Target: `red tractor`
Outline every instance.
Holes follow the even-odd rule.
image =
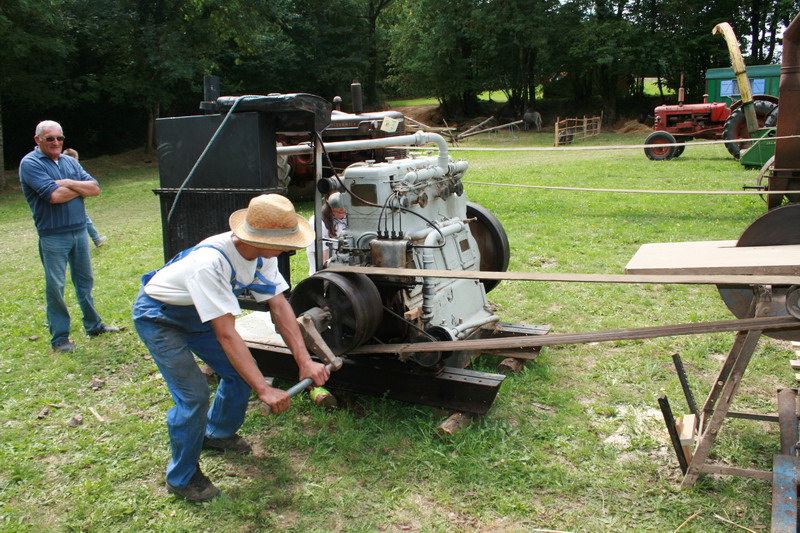
[[[678,157],[683,153],[685,146],[669,146],[678,143],[684,143],[693,139],[726,140],[750,138],[742,100],[735,102],[729,109],[724,102],[718,102],[694,104],[683,104],[682,100],[676,105],[663,105],[655,108],[655,116],[654,131],[645,140],[645,145],[651,145],[644,149],[645,155],[652,160],[666,160]],[[775,126],[777,118],[777,98],[769,95],[756,95],[753,102],[759,128]],[[734,158],[738,159],[742,149],[747,147],[748,143],[727,142],[725,146]]]
[[[734,140],[754,137],[760,128],[776,126],[778,101],[777,97],[762,94],[753,96],[743,59],[734,32],[728,23],[722,22],[713,28],[712,33],[723,35],[728,47],[741,98],[729,107],[723,102],[709,103],[705,94],[703,104],[686,104],[682,76],[677,105],[662,105],[655,109],[654,132],[647,137],[644,144],[651,145],[644,149],[645,155],[652,160],[665,160],[680,156],[685,148],[684,143],[695,138],[714,140]],[[751,144],[746,142],[726,142],[726,147],[733,157],[738,159],[742,150]]]

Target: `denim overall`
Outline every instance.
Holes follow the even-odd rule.
[[[172,457],[167,469],[167,481],[174,487],[186,487],[197,469],[204,436],[211,438],[231,438],[243,423],[250,392],[250,388],[233,367],[218,341],[211,323],[202,323],[194,305],[180,306],[165,304],[148,296],[144,291],[144,286],[157,271],[142,276],[142,285],[133,306],[133,319],[137,332],[148,349],[166,382],[175,404],[167,415]],[[259,257],[256,274],[261,283],[246,286],[237,281],[233,266],[221,248],[209,245],[200,245],[181,252],[164,266],[174,263],[200,247],[214,248],[223,255],[232,267],[231,289],[238,297],[245,289],[266,294],[274,294],[277,285],[265,279],[259,271],[263,260]],[[195,354],[221,377],[213,402],[209,407],[209,386],[194,359]]]

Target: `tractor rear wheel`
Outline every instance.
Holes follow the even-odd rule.
[[[750,138],[745,118],[743,106],[740,106],[731,112],[723,127],[723,140],[729,140]],[[754,105],[759,128],[768,127],[776,123],[777,111],[778,106],[774,102],[766,100],[755,100]],[[736,159],[739,159],[742,151],[749,147],[753,143],[745,142],[736,143],[728,141],[725,145],[730,154]]]
[[[649,159],[658,161],[663,160],[669,160],[675,156],[676,150],[676,146],[663,146],[676,143],[676,139],[670,133],[663,131],[657,131],[650,134],[645,141],[645,145],[654,145],[644,148],[644,153]]]

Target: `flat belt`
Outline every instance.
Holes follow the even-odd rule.
[[[694,284],[725,285],[800,285],[800,275],[737,275],[733,274],[705,275],[701,274],[693,275],[615,274],[548,273],[446,270],[399,268],[342,266],[329,266],[324,271],[340,273],[358,273],[375,276],[412,277],[423,277],[462,279],[522,281],[575,282],[633,284]]]

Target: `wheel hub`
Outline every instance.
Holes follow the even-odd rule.
[[[321,309],[330,314],[330,319],[322,325],[321,335],[335,355],[342,355],[372,338],[382,318],[383,308],[380,295],[376,287],[368,277],[361,274],[343,274],[320,271],[300,282],[293,291],[290,300],[294,312],[298,315],[315,308]]]

